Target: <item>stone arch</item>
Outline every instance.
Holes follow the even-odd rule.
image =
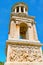
[[[28,25],[26,23],[22,22],[21,24],[20,22],[20,39],[27,39],[27,37]]]

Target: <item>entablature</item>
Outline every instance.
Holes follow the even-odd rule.
[[[33,21],[35,20],[30,17],[28,18],[16,16],[12,16],[11,19],[12,20],[17,21],[21,22],[20,21],[28,23],[36,23]]]

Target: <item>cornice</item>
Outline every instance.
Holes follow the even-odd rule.
[[[39,41],[31,40],[7,40],[6,42],[8,47],[9,44],[16,45],[20,45],[31,46],[39,46],[37,47],[42,46],[43,46],[43,43],[42,45]]]
[[[17,13],[11,12],[11,17],[14,16],[23,17],[33,19],[36,17],[34,16],[29,16],[31,15],[28,16],[27,14],[23,13]]]

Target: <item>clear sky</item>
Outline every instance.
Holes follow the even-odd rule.
[[[4,62],[3,61],[5,62],[6,58],[5,52],[6,54],[5,50],[6,46],[6,40],[8,39],[8,35],[9,27],[10,17],[11,9],[14,4],[18,2],[23,2],[27,4],[28,6],[28,14],[32,16],[33,16],[37,17],[35,19],[36,23],[36,27],[38,35],[38,38],[42,44],[43,42],[43,0],[0,0],[0,61]],[[43,50],[43,47],[42,48]]]

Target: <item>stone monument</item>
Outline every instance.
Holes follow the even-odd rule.
[[[5,65],[25,65],[23,64],[28,65],[35,65],[35,64],[39,65],[43,65],[42,60],[42,51],[41,47],[42,45],[38,39],[36,28],[36,24],[34,20],[36,18],[33,16],[28,16],[28,8],[26,4],[22,2],[18,3],[16,3],[12,8],[10,20],[9,31],[8,36],[8,40],[6,40],[6,56],[7,56]]]

